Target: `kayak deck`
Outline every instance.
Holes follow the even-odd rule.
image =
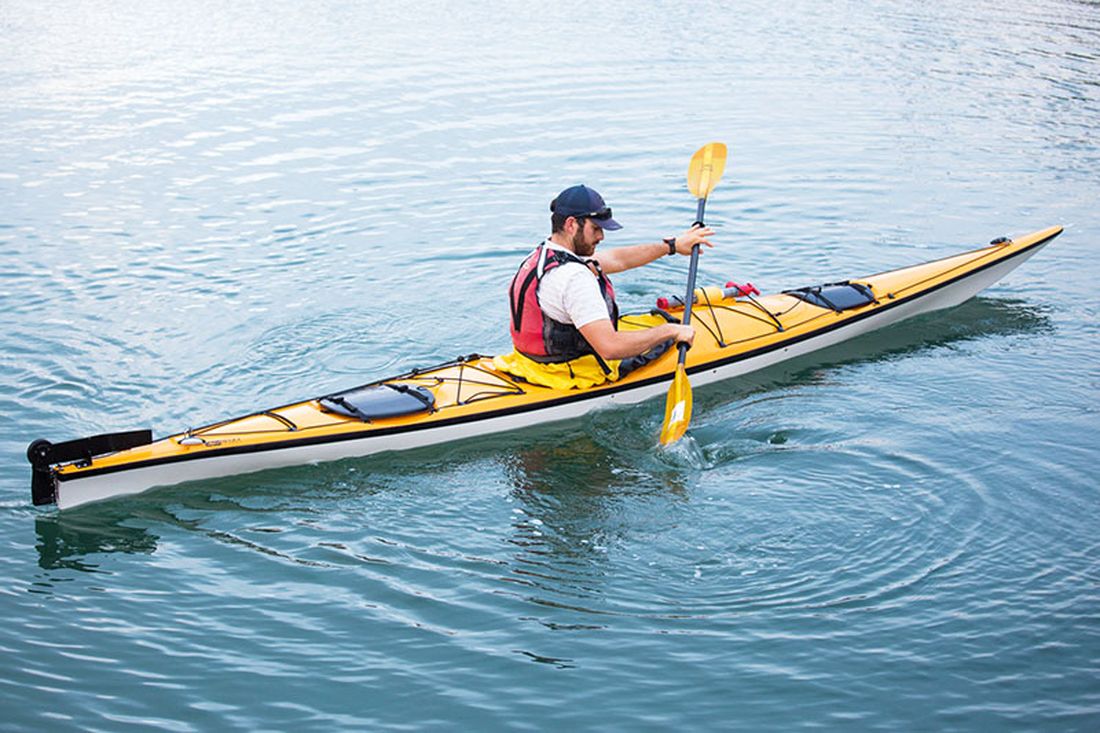
[[[299,451],[290,459],[226,463],[226,472],[150,472],[138,483],[154,485],[314,461],[429,444],[534,423],[571,417],[608,402],[633,402],[651,398],[666,389],[675,369],[676,351],[672,350],[619,380],[583,390],[558,390],[533,384],[495,369],[491,358],[475,354],[364,385],[389,385],[403,392],[413,387],[435,399],[408,414],[366,419],[333,411],[320,397],[246,415],[101,455],[84,455],[81,460],[51,461],[48,443],[40,447],[36,472],[49,472],[49,487],[35,487],[35,503],[56,502],[60,487],[84,482],[75,480],[213,457],[263,453],[341,443],[350,445],[341,451]],[[700,383],[743,373],[871,330],[877,313],[882,325],[916,313],[951,306],[974,294],[958,284],[990,268],[1007,270],[1057,235],[1062,228],[1054,227],[1014,240],[997,240],[989,246],[930,262],[850,280],[869,289],[871,300],[844,310],[814,303],[793,291],[754,297],[711,297],[704,288],[693,307],[694,345],[687,355],[687,373],[700,375]],[[625,330],[649,328],[682,315],[682,307],[621,317],[619,327]],[[365,439],[405,436],[403,440],[381,440],[368,448]],[[485,421],[483,429],[454,429]],[[744,361],[738,372],[723,369]],[[930,295],[942,290],[939,300]],[[546,417],[531,417],[536,410]],[[134,484],[121,493],[132,493]]]

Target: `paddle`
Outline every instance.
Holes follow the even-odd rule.
[[[687,430],[692,414],[692,393],[685,366],[688,345],[682,342],[678,344],[679,354],[675,375],[667,397],[665,415],[660,438],[661,445],[668,445],[679,440]],[[697,210],[696,225],[702,227],[706,201],[723,173],[727,156],[727,149],[724,143],[709,143],[698,150],[691,159],[688,172],[688,189],[697,199]],[[696,244],[692,249],[688,275],[683,324],[690,325],[700,245]]]

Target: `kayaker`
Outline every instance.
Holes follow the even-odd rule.
[[[509,287],[513,352],[495,358],[495,367],[538,384],[558,388],[583,388],[614,380],[665,352],[674,342],[693,343],[693,327],[666,322],[645,330],[618,331],[618,308],[608,274],[622,272],[673,254],[689,255],[695,244],[713,247],[709,239],[714,231],[702,225],[660,242],[622,247],[595,254],[605,232],[622,229],[598,192],[581,184],[563,190],[550,204],[552,233],[526,257]]]

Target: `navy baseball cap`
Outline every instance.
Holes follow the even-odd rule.
[[[612,211],[597,192],[583,185],[575,185],[564,190],[550,203],[550,210],[554,213],[567,216],[590,218],[604,230],[617,230],[623,227],[612,218]]]

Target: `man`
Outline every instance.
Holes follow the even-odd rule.
[[[692,343],[695,334],[691,327],[667,322],[644,330],[618,331],[618,308],[608,274],[625,271],[673,254],[689,255],[695,244],[711,247],[712,229],[700,225],[658,243],[634,245],[595,254],[605,232],[622,228],[597,192],[579,184],[563,191],[550,203],[552,232],[524,261],[509,287],[514,353],[495,359],[496,367],[544,386],[563,388],[591,386],[618,378],[630,370],[662,353],[674,342]]]

